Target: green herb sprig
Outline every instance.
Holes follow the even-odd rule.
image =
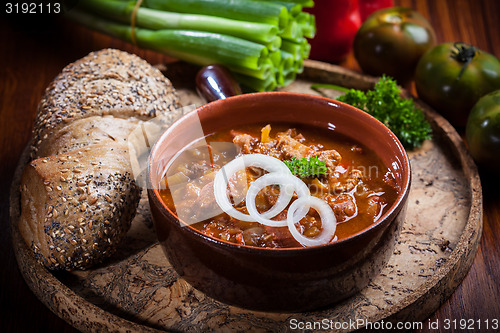
[[[300,178],[305,178],[319,176],[328,174],[325,161],[320,160],[316,157],[304,158],[299,159],[295,157],[292,157],[291,160],[287,160],[283,161],[294,175]]]
[[[397,85],[396,81],[384,75],[379,80],[375,85],[374,89],[366,92],[353,89],[348,90],[345,94],[338,97],[338,100],[354,106],[367,112],[385,124],[399,139],[406,149],[412,149],[421,145],[424,140],[431,138],[432,128],[425,118],[422,110],[416,106],[413,100],[404,98],[400,95],[401,91]]]

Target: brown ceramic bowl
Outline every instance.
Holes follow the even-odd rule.
[[[302,311],[318,308],[344,299],[365,287],[373,277],[377,276],[391,255],[405,215],[405,210],[410,184],[410,165],[406,152],[394,134],[375,118],[353,107],[334,100],[310,95],[280,92],[241,95],[209,103],[178,120],[163,134],[152,149],[148,168],[150,184],[159,184],[164,168],[176,153],[195,139],[193,127],[199,119],[205,134],[245,124],[262,123],[299,123],[337,131],[354,139],[373,150],[394,173],[400,192],[395,203],[379,220],[368,228],[348,238],[329,244],[315,247],[274,249],[241,246],[209,237],[186,225],[162,202],[157,186],[150,186],[148,193],[152,213],[159,241],[168,259],[179,274],[194,287],[220,301],[252,309],[272,311]]]

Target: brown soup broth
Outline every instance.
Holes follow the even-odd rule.
[[[335,213],[338,224],[335,233],[339,241],[363,230],[371,225],[390,208],[397,198],[398,191],[394,176],[375,153],[357,142],[332,130],[293,124],[271,124],[270,138],[275,138],[278,133],[283,133],[290,129],[294,129],[294,139],[316,151],[336,150],[342,158],[335,170],[339,176],[331,179],[339,179],[328,183],[326,176],[303,179],[309,187],[312,194],[328,202]],[[238,155],[237,149],[230,149],[223,152],[217,151],[215,143],[227,142],[232,143],[235,136],[242,133],[250,135],[260,141],[261,131],[266,124],[254,124],[226,130],[211,134],[204,137],[209,147],[190,149],[179,155],[169,168],[180,174],[188,183],[190,188],[183,197],[181,204],[175,205],[166,180],[162,181],[160,195],[171,211],[176,214],[180,210],[196,215],[196,207],[214,205],[209,199],[214,190],[210,185],[218,169]],[[237,220],[224,213],[191,225],[206,235],[238,244],[262,247],[302,247],[292,236],[286,227],[268,227],[256,222],[246,222]],[[313,209],[301,222],[300,228],[304,235],[314,237],[321,229],[320,218]],[[280,220],[286,218],[286,210],[275,217]],[[195,154],[201,162],[192,163]],[[239,210],[245,213],[244,200]],[[189,184],[194,173],[198,179]],[[329,183],[329,189],[325,189],[321,184]]]

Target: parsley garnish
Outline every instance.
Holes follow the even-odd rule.
[[[320,160],[315,157],[297,159],[296,157],[292,157],[291,160],[287,160],[283,161],[294,175],[303,178],[318,176],[322,175],[326,175],[328,174],[325,161]]]
[[[353,89],[348,90],[345,94],[337,98],[340,101],[347,103],[365,111],[384,123],[399,139],[404,146],[409,149],[420,146],[424,140],[431,138],[432,129],[430,125],[426,120],[422,110],[416,107],[413,100],[404,98],[400,95],[401,91],[394,80],[387,76],[383,75],[375,85],[374,90],[370,90],[366,92]]]

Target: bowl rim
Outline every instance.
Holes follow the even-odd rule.
[[[250,93],[229,97],[225,99],[216,100],[201,106],[177,119],[168,129],[163,132],[152,148],[148,159],[147,176],[149,205],[155,204],[164,214],[173,218],[178,223],[172,223],[189,233],[207,242],[220,246],[229,248],[235,251],[269,253],[292,254],[298,251],[303,252],[321,251],[326,248],[337,247],[353,242],[364,235],[381,227],[386,223],[391,216],[396,217],[403,208],[409,195],[411,182],[411,165],[408,155],[401,142],[391,130],[381,122],[366,112],[348,104],[322,96],[314,95],[305,93],[285,92],[262,92]],[[293,98],[307,98],[313,100],[329,103],[333,103],[357,113],[363,118],[376,123],[380,129],[394,141],[400,153],[403,172],[402,175],[403,181],[403,185],[396,199],[388,210],[374,223],[358,232],[340,240],[321,245],[306,247],[274,248],[250,246],[251,245],[240,245],[206,235],[196,229],[189,224],[182,221],[176,214],[171,211],[161,199],[158,187],[151,187],[151,178],[152,158],[167,134],[182,124],[183,120],[189,117],[193,112],[210,112],[210,108],[216,107],[219,104],[235,100],[253,98],[275,98],[270,96],[281,96]]]

